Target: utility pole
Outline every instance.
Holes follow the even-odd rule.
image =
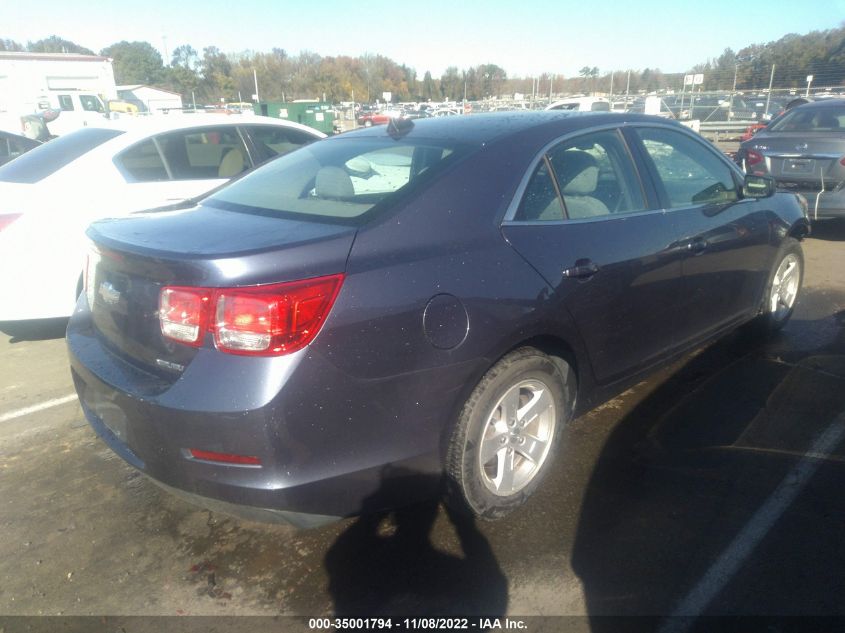
[[[738,64],[735,64],[735,71],[732,90],[731,92],[729,104],[728,119],[730,122],[732,119],[733,112],[732,109],[734,100],[734,96],[736,91],[736,87],[738,71]]]
[[[611,71],[610,83],[609,98],[612,104],[613,89],[614,71]]]
[[[254,98],[256,102],[260,102],[258,85],[257,80],[257,72],[255,68],[253,70],[254,82],[255,90],[255,94]]]
[[[553,76],[550,72],[550,77],[549,98],[549,104],[550,106],[552,102],[553,84]]]
[[[630,75],[631,73],[630,68],[627,72],[626,91],[625,96],[626,94],[626,104],[629,96],[630,80]]]
[[[769,86],[767,96],[766,105],[764,113],[764,116],[769,114],[769,110],[770,100],[772,90],[773,80],[775,69],[775,64],[773,64],[771,70]]]

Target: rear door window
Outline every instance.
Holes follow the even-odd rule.
[[[681,132],[660,128],[638,128],[637,132],[647,153],[652,161],[670,207],[676,208],[710,204],[725,204],[738,200],[738,189],[730,167],[712,150]]]
[[[559,144],[548,152],[530,180],[515,219],[525,221],[559,220],[564,218],[579,219],[645,210],[646,206],[640,182],[624,142],[615,129],[583,135]]]
[[[175,180],[220,179],[233,178],[251,166],[248,155],[238,131],[235,127],[210,127],[197,129],[183,130],[160,135],[156,137],[157,144],[161,151],[171,178]]]
[[[75,109],[71,95],[59,95],[58,99],[61,111],[72,111]]]

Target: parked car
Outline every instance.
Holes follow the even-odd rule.
[[[774,177],[778,187],[798,192],[807,198],[814,219],[845,216],[845,106],[845,99],[824,99],[793,107],[740,145],[735,159],[748,173]]]
[[[597,111],[606,112],[611,110],[611,103],[607,98],[599,97],[573,97],[554,102],[547,106],[544,110],[565,110],[586,112],[593,111]]]
[[[243,120],[213,115],[188,115],[122,120],[97,126],[90,126],[49,141],[0,168],[0,320],[21,320],[69,316],[80,290],[85,246],[84,230],[91,221],[178,203],[216,188],[251,167],[324,136],[311,128],[288,122],[256,116]]]
[[[353,132],[315,143],[264,166],[207,197],[192,211],[145,214],[93,224],[84,293],[70,322],[67,337],[74,383],[90,425],[119,456],[168,488],[204,505],[255,518],[282,518],[302,526],[409,502],[437,493],[436,475],[445,473],[448,501],[485,518],[498,518],[525,502],[553,467],[567,422],[676,356],[747,322],[769,331],[785,325],[801,286],[803,260],[799,239],[808,232],[808,220],[796,194],[776,193],[769,178],[744,174],[709,143],[677,123],[643,115],[526,112],[425,119]]]
[[[402,117],[402,113],[401,110],[387,110],[383,111],[373,111],[360,113],[357,119],[358,125],[362,125],[365,127],[370,127],[374,125],[384,125],[390,122],[390,119],[397,119]]]
[[[461,114],[461,110],[457,108],[445,107],[439,107],[434,110],[431,114],[432,117],[438,117],[455,116]]]
[[[0,130],[0,165],[4,164],[41,144],[41,142],[24,136]]]

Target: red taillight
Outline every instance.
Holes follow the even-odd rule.
[[[161,291],[159,317],[163,334],[172,339],[191,345],[201,346],[204,333],[209,330],[213,335],[216,347],[227,353],[254,355],[282,355],[302,349],[314,339],[330,310],[343,282],[343,275],[334,275],[294,282],[244,288],[216,289],[166,287]]]
[[[753,150],[746,150],[746,155],[745,160],[747,166],[752,166],[763,162],[764,158],[762,154]]]
[[[192,458],[200,460],[224,463],[240,465],[261,466],[261,461],[259,457],[215,452],[196,449],[188,449],[188,452]]]
[[[840,165],[841,165],[845,166],[845,157],[844,157],[839,160]]]
[[[0,231],[2,231],[10,225],[23,214],[4,214],[0,216]]]
[[[166,287],[161,291],[159,299],[159,317],[161,330],[164,335],[174,340],[190,345],[198,346],[202,344],[208,321],[207,316],[210,299],[210,292],[205,289],[174,287]]]

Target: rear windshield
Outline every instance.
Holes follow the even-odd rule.
[[[84,154],[109,140],[123,134],[123,131],[98,128],[84,128],[47,142],[26,153],[0,168],[0,181],[18,183],[35,183],[49,176]]]
[[[810,131],[828,132],[845,131],[845,106],[835,106],[831,105],[823,107],[797,108],[787,112],[781,118],[769,125],[769,130],[779,132],[789,132],[793,131],[806,132]]]
[[[205,200],[204,204],[236,210],[281,216],[313,216],[337,220],[356,220],[381,203],[388,204],[403,192],[423,183],[470,151],[470,146],[456,144],[452,141],[433,141],[428,139],[358,138],[341,137],[311,144],[273,161],[219,191]]]

